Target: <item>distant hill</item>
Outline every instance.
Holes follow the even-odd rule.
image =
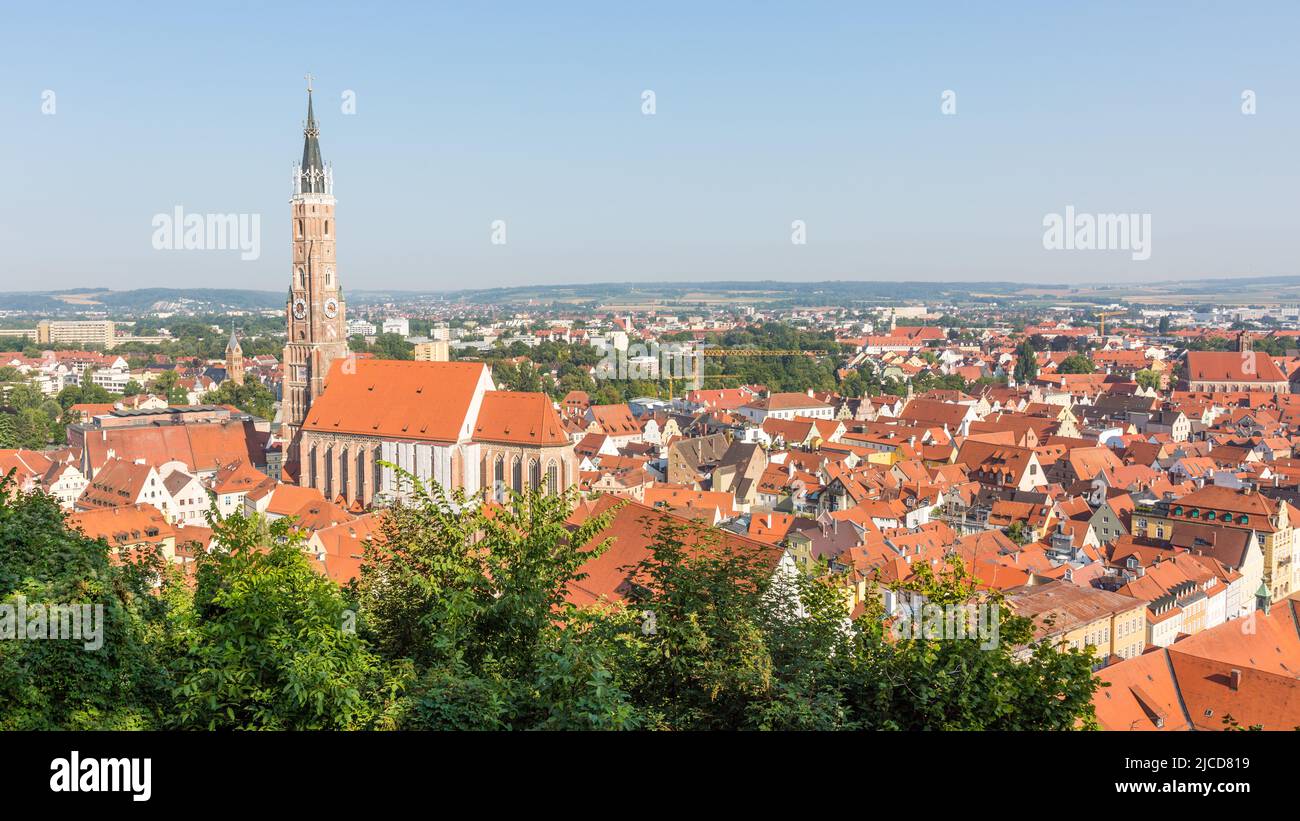
[[[512,287],[453,291],[446,294],[449,299],[484,304],[562,303],[636,306],[747,303],[759,307],[779,307],[865,304],[892,304],[902,301],[929,303],[967,304],[1010,302],[1029,305],[1076,304],[1108,304],[1116,302],[1238,304],[1300,300],[1300,276],[1271,276],[1116,282],[1104,279],[1072,283],[991,281],[941,282],[897,280],[841,280],[814,282],[751,281],[602,283]]]
[[[25,311],[55,316],[74,315],[89,311],[103,311],[117,315],[144,313],[156,310],[173,310],[184,308],[201,311],[221,312],[227,310],[265,310],[284,307],[285,293],[235,289],[192,289],[148,288],[128,290],[90,289],[71,289],[37,292],[0,292],[0,310]]]
[[[494,305],[575,305],[638,306],[752,304],[756,307],[808,306],[866,304],[896,304],[904,301],[953,304],[972,304],[1010,301],[1026,304],[1107,304],[1115,302],[1237,304],[1286,301],[1300,302],[1300,276],[1273,276],[1129,282],[1030,283],[1005,281],[943,282],[840,280],[816,282],[750,281],[722,281],[614,282],[449,290],[356,289],[346,291],[349,304],[356,307],[447,301]],[[69,289],[54,291],[0,292],[0,310],[27,312],[36,316],[73,316],[87,312],[106,312],[112,316],[127,317],[162,310],[220,313],[232,310],[283,310],[286,292],[233,289],[146,288],[129,290]]]

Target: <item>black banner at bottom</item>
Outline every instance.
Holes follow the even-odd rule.
[[[521,734],[313,733],[0,733],[0,769],[7,802],[24,798],[43,808],[87,808],[110,805],[131,812],[175,807],[276,806],[337,810],[402,800],[425,802],[440,792],[449,803],[474,795],[498,808],[535,806],[545,796],[623,806],[650,787],[658,799],[679,795],[730,806],[763,805],[780,782],[811,798],[824,790],[891,788],[895,799],[968,807],[971,795],[959,785],[976,785],[985,802],[990,795],[1069,795],[1072,799],[1114,801],[1116,807],[1150,801],[1197,799],[1206,807],[1239,798],[1287,798],[1294,790],[1292,764],[1297,736],[1288,732],[1163,733],[653,734],[525,733]]]

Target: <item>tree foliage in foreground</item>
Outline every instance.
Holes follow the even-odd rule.
[[[0,480],[0,604],[14,610],[28,603],[35,605],[83,603],[102,611],[100,647],[87,651],[85,641],[29,638],[17,635],[16,614],[0,642],[0,730],[87,729],[147,729],[155,726],[170,704],[171,675],[167,667],[171,600],[152,593],[152,580],[169,572],[157,555],[141,554],[119,564],[111,563],[105,545],[65,528],[64,514],[56,500],[42,493],[21,494],[15,487],[11,473]]]
[[[846,616],[842,589],[797,573],[774,573],[772,558],[734,547],[719,531],[669,516],[647,516],[641,523],[650,541],[646,554],[633,565],[625,601],[580,608],[568,601],[588,559],[612,545],[599,537],[612,513],[590,518],[577,528],[567,522],[578,496],[521,495],[487,509],[436,488],[388,509],[378,538],[368,545],[358,580],[342,590],[319,573],[288,522],[236,516],[214,522],[216,550],[199,558],[188,581],[154,555],[110,560],[108,546],[67,530],[57,503],[42,494],[20,494],[6,484],[0,497],[0,598],[92,599],[105,605],[109,624],[103,651],[88,652],[68,642],[0,642],[0,712],[0,728],[373,729],[1066,729],[1093,726],[1091,655],[1033,644],[1033,625],[999,603],[1001,642],[990,650],[971,640],[894,639],[878,602],[852,621]],[[977,591],[958,562],[933,573],[923,567],[910,587],[937,604],[965,602]]]

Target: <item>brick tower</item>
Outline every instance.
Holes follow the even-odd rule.
[[[226,370],[227,378],[235,384],[244,385],[244,364],[242,350],[233,328],[225,353]]]
[[[291,202],[292,271],[286,311],[288,338],[283,357],[282,408],[282,436],[289,442],[285,463],[297,465],[300,430],[312,403],[321,394],[332,362],[348,355],[345,319],[345,305],[335,266],[335,204],[332,168],[323,164],[319,143],[319,130],[314,116],[309,75],[308,80],[308,105],[301,164],[295,167]]]

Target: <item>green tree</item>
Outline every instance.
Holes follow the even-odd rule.
[[[569,520],[578,495],[510,494],[504,503],[485,507],[462,493],[422,488],[383,511],[379,533],[367,543],[360,578],[342,591],[313,567],[291,520],[214,516],[214,551],[197,553],[193,591],[155,550],[111,559],[109,546],[67,529],[58,503],[41,493],[18,493],[8,477],[0,486],[0,600],[95,601],[105,607],[103,652],[86,653],[67,642],[0,642],[0,729],[58,728],[331,729],[1063,729],[1094,727],[1092,655],[1035,641],[1035,623],[1013,615],[997,595],[984,592],[956,558],[936,572],[923,562],[900,589],[938,606],[988,599],[1000,617],[994,642],[894,635],[878,589],[869,589],[863,614],[848,620],[842,587],[783,565],[778,549],[760,548],[693,521],[647,512],[638,523],[642,533],[618,532],[646,546],[641,562],[629,561],[626,599],[577,608],[569,595],[584,583],[584,565],[611,545],[603,535],[613,509],[575,526]]]
[[[1057,373],[1068,374],[1082,374],[1093,373],[1095,370],[1094,364],[1088,357],[1081,354],[1072,354],[1061,362],[1057,368]]]
[[[394,727],[429,729],[566,728],[631,728],[636,720],[623,692],[612,683],[615,673],[607,659],[614,634],[607,619],[579,611],[565,598],[570,584],[583,578],[577,569],[593,554],[584,549],[608,518],[595,516],[573,531],[565,525],[577,495],[512,494],[505,505],[487,511],[461,494],[425,488],[406,473],[400,474],[418,490],[413,499],[388,508],[380,536],[368,546],[356,592],[364,615],[360,629],[386,657],[408,660],[414,679],[394,711]]]
[[[1159,389],[1162,375],[1150,369],[1142,369],[1134,372],[1134,380],[1140,387],[1145,388]]]
[[[221,547],[197,556],[193,622],[188,650],[178,663],[173,726],[190,729],[362,729],[375,726],[391,696],[387,668],[351,628],[354,615],[336,584],[310,566],[302,545],[302,537],[286,517],[267,524],[262,518],[236,515],[214,522],[214,542]]]
[[[369,347],[369,352],[382,359],[397,360],[412,360],[414,356],[414,345],[399,334],[393,333],[383,333],[376,336],[374,344]]]
[[[256,379],[248,379],[241,385],[229,380],[222,382],[217,389],[204,394],[201,401],[206,404],[232,405],[246,412],[263,419],[270,419],[274,417],[275,396],[268,388]]]
[[[2,640],[0,649],[0,729],[150,729],[158,726],[169,709],[171,680],[162,648],[173,642],[174,592],[185,589],[176,571],[166,566],[158,552],[138,552],[110,562],[108,545],[65,528],[64,512],[55,499],[40,492],[22,493],[14,486],[12,471],[0,481],[0,603],[10,607],[51,604],[87,605],[92,617],[82,640]],[[98,640],[91,628],[98,621]]]
[[[151,392],[163,394],[170,405],[188,405],[189,401],[187,392],[180,383],[180,377],[178,372],[174,370],[168,370],[162,372],[158,377],[154,379],[150,386]]]
[[[1004,533],[1014,542],[1019,545],[1027,544],[1031,539],[1031,534],[1025,529],[1025,522],[1021,521],[1014,521],[1005,529]]]
[[[1013,372],[1013,376],[1017,384],[1026,384],[1035,379],[1038,373],[1036,354],[1033,345],[1026,339],[1016,350],[1016,360]]]
[[[641,523],[651,537],[650,555],[638,564],[631,602],[653,626],[639,642],[632,697],[645,713],[648,727],[663,729],[833,729],[842,722],[838,693],[817,690],[835,649],[842,644],[843,598],[818,581],[774,575],[772,552],[759,553],[723,539],[720,531],[672,517],[646,517]],[[808,604],[807,613],[800,613],[800,604]]]
[[[79,386],[67,386],[57,394],[56,401],[65,410],[74,404],[83,404],[88,403],[103,404],[113,402],[114,396],[101,386],[92,384],[86,384]]]
[[[1035,640],[1035,622],[1016,615],[995,592],[984,600],[997,612],[997,640],[909,637],[887,640],[878,598],[869,594],[867,612],[856,620],[852,651],[836,655],[836,679],[846,707],[846,725],[858,729],[921,730],[1051,730],[1096,729],[1092,698],[1100,682],[1090,673],[1095,660],[1090,649],[1074,650]],[[918,564],[913,578],[899,587],[919,594],[926,602],[940,606],[963,604],[984,596],[960,559],[954,556],[936,574],[927,564]]]

